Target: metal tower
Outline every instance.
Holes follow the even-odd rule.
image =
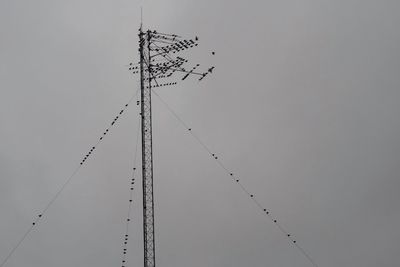
[[[149,31],[146,33],[142,32],[142,28],[140,28],[139,37],[140,66],[141,86],[141,122],[142,127],[141,131],[142,141],[142,168],[143,206],[143,222],[144,244],[144,267],[151,267],[155,266],[155,250],[154,225],[153,174],[152,138],[151,91],[151,81],[150,60],[151,62],[150,49],[151,35]]]
[[[175,57],[172,54],[197,46],[198,38],[187,40],[173,34],[165,34],[154,31],[143,31],[141,26],[139,30],[139,48],[140,60],[138,64],[134,64],[130,63],[130,69],[135,73],[140,72],[141,108],[141,126],[142,148],[142,176],[143,198],[143,224],[144,246],[144,267],[155,267],[155,237],[154,214],[153,172],[152,130],[152,106],[151,102],[152,88],[171,85],[175,85],[177,82],[167,82],[159,83],[159,80],[168,80],[176,71],[185,73],[181,80],[185,80],[190,75],[199,76],[199,81],[213,71],[214,67],[209,68],[208,71],[200,73],[195,71],[199,66],[198,64],[188,70],[182,66],[189,61],[179,56]]]

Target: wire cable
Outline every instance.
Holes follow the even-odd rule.
[[[132,96],[125,106],[121,109],[119,113],[114,119],[109,127],[105,130],[101,136],[97,141],[94,146],[92,146],[88,152],[81,161],[71,174],[65,181],[55,194],[50,200],[39,215],[36,217],[30,226],[24,233],[16,244],[10,251],[1,263],[0,267],[2,267],[7,263],[10,258],[20,246],[27,237],[32,231],[35,227],[43,218],[43,217],[49,209],[54,203],[58,198],[67,186],[76,175],[86,162],[93,153],[98,146],[108,133],[112,127],[114,127],[116,122],[122,115],[134,98],[138,95],[139,88]]]
[[[123,246],[122,259],[122,267],[126,267],[127,260],[126,259],[127,254],[127,250],[129,235],[129,228],[131,220],[131,213],[133,202],[133,194],[135,182],[135,177],[137,162],[138,144],[139,142],[141,118],[139,116],[137,131],[136,143],[134,153],[134,158],[133,165],[132,176],[130,180],[130,189],[128,210],[126,224]]]
[[[216,162],[226,173],[230,177],[232,181],[236,183],[240,188],[252,201],[262,212],[266,216],[269,218],[286,237],[307,259],[314,267],[319,267],[315,261],[303,247],[301,247],[291,234],[285,229],[271,213],[270,210],[265,208],[257,199],[254,194],[250,193],[250,192],[241,182],[238,176],[229,170],[218,157],[215,153],[213,153],[209,147],[202,141],[188,125],[171,107],[153,88],[152,92],[154,93],[167,109],[181,124],[190,134],[191,136],[195,138],[198,143]]]

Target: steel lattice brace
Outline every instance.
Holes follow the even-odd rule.
[[[154,223],[153,176],[152,138],[152,126],[151,103],[151,84],[150,53],[151,33],[150,31],[144,32],[140,28],[139,39],[140,65],[141,83],[141,99],[142,151],[142,174],[143,178],[142,182],[143,188],[143,223],[144,245],[144,267],[155,267],[155,246]]]

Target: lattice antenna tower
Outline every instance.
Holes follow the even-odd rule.
[[[181,80],[185,80],[190,76],[195,76],[200,81],[213,71],[214,67],[210,67],[204,72],[198,71],[200,65],[196,64],[189,68],[186,67],[188,60],[178,55],[183,51],[198,46],[198,37],[191,39],[186,39],[174,34],[167,34],[148,30],[144,32],[140,26],[139,33],[139,48],[140,60],[137,64],[129,63],[129,70],[135,74],[140,73],[141,107],[141,120],[142,154],[142,178],[143,200],[143,224],[144,246],[144,267],[155,267],[155,237],[154,214],[153,172],[152,135],[152,105],[151,101],[152,93],[152,88],[175,85],[177,81],[171,81],[174,77],[176,73],[182,73]]]

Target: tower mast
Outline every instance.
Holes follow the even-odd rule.
[[[140,72],[141,108],[142,162],[143,213],[144,256],[144,267],[155,267],[155,243],[154,210],[153,177],[152,125],[152,107],[151,105],[152,87],[161,87],[175,85],[177,82],[168,81],[171,76],[177,72],[184,75],[180,80],[184,80],[190,76],[197,76],[200,81],[213,71],[214,67],[209,68],[206,72],[198,72],[197,68],[201,65],[197,64],[189,70],[183,66],[189,60],[173,54],[198,46],[198,38],[192,39],[184,39],[177,35],[173,34],[166,34],[148,30],[143,32],[142,23],[139,32],[139,47],[140,59],[139,66],[140,70],[137,70],[138,67],[131,64],[129,69],[136,73]]]
[[[151,63],[150,65],[151,58],[150,53],[151,31],[143,32],[141,27],[139,31],[139,42],[140,64],[140,75],[141,81],[140,85],[141,93],[141,119],[142,153],[142,177],[143,199],[143,224],[144,246],[144,267],[155,267],[155,246],[154,223],[153,176],[153,164],[152,141],[152,125],[151,102]]]

